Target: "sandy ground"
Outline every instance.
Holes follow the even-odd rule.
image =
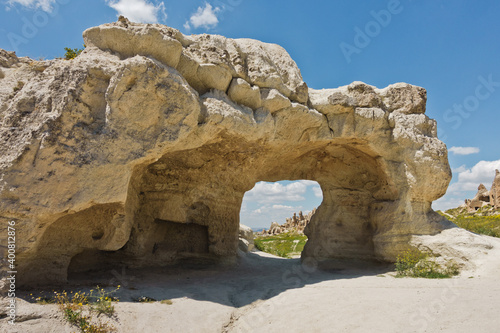
[[[455,332],[498,332],[500,328],[500,240],[484,236],[474,236],[479,245],[470,240],[470,236],[453,231],[438,237],[427,238],[427,243],[453,242],[464,251],[469,251],[470,270],[453,279],[436,280],[393,277],[389,267],[351,268],[340,270],[303,267],[298,259],[282,259],[260,252],[241,255],[237,266],[219,267],[194,265],[182,268],[176,267],[152,271],[110,271],[100,275],[103,283],[122,286],[117,295],[121,301],[115,305],[117,315],[108,321],[120,332]],[[9,325],[6,318],[0,319],[0,332],[77,332],[76,328],[66,323],[56,305],[38,305],[25,301],[33,291],[26,291],[18,300],[18,316],[16,326]],[[160,300],[171,299],[173,304],[139,303],[132,300],[144,296]],[[69,289],[87,290],[91,288],[75,285],[83,281],[73,281]]]

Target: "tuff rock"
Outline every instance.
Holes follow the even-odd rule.
[[[263,236],[274,235],[284,233],[292,233],[303,234],[305,229],[310,222],[316,211],[316,208],[315,208],[304,216],[301,210],[299,214],[295,213],[290,218],[286,218],[286,222],[280,226],[277,222],[272,222],[269,231],[265,229],[258,233],[258,235]]]
[[[243,251],[244,252],[248,252],[253,250],[254,248],[254,234],[251,228],[245,225],[240,224],[239,231],[239,246],[238,244],[239,249]]]
[[[15,221],[18,286],[62,282],[71,274],[116,264],[138,267],[166,265],[186,257],[227,260],[235,258],[238,247],[239,213],[243,196],[256,182],[304,179],[318,181],[323,191],[323,201],[304,231],[309,239],[302,258],[327,259],[394,260],[397,253],[406,248],[412,235],[430,235],[438,233],[450,224],[431,209],[431,202],[444,195],[451,177],[445,145],[437,139],[436,122],[425,115],[426,90],[401,82],[381,89],[359,82],[335,89],[315,90],[307,87],[296,64],[281,46],[248,39],[231,39],[214,35],[185,36],[175,29],[155,24],[137,24],[121,19],[117,22],[88,29],[83,34],[87,49],[71,61],[59,59],[40,61],[17,57],[14,53],[0,50],[0,247],[6,265],[8,221]]]

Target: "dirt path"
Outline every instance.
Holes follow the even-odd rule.
[[[400,279],[392,277],[387,268],[369,269],[319,270],[301,266],[298,259],[286,260],[263,253],[251,253],[241,257],[237,266],[229,267],[194,266],[190,268],[172,268],[160,270],[108,272],[106,278],[114,284],[121,284],[122,288],[117,295],[122,301],[116,304],[116,316],[112,321],[119,332],[358,332],[496,332],[500,326],[500,285],[498,281],[500,274],[500,241],[492,240],[495,246],[485,255],[476,258],[477,270],[457,278],[441,280],[434,280],[406,278]],[[66,324],[56,306],[32,304],[18,299],[18,324],[13,327],[8,325],[5,318],[0,320],[0,332],[74,332],[75,329]],[[146,296],[159,300],[170,299],[174,304],[148,303],[139,303],[132,301],[141,296]]]

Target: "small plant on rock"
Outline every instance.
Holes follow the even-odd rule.
[[[106,333],[114,331],[114,327],[97,319],[101,314],[105,314],[111,317],[114,313],[114,307],[111,301],[118,301],[109,294],[116,292],[120,286],[118,286],[115,290],[108,292],[99,287],[89,293],[82,292],[70,293],[70,295],[65,291],[59,293],[55,292],[55,301],[63,312],[65,319],[71,324],[76,326],[84,333]]]
[[[13,88],[13,92],[15,93],[22,89],[24,87],[25,83],[22,81],[18,81],[16,86]]]
[[[115,290],[108,292],[98,286],[97,286],[96,290],[90,290],[89,299],[96,299],[90,305],[91,311],[95,312],[98,316],[104,314],[108,316],[112,316],[115,310],[112,304],[113,301],[119,301],[115,298],[110,295],[119,290],[120,286],[118,286]]]
[[[80,55],[83,50],[85,49],[85,45],[84,44],[84,48],[80,49],[76,48],[73,49],[66,47],[63,49],[67,52],[65,54],[65,58],[66,60],[70,60],[75,58],[79,55]]]

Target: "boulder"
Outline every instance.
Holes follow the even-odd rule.
[[[240,78],[236,78],[232,80],[232,81],[228,90],[228,97],[235,102],[242,105],[249,107],[254,110],[258,108],[262,105],[260,90],[257,86],[252,86],[244,80]]]
[[[261,99],[263,107],[268,110],[272,113],[274,112],[291,106],[291,101],[277,90],[275,89],[261,89]]]
[[[239,247],[241,251],[247,252],[252,251],[254,248],[254,234],[251,228],[247,226],[240,224],[239,233]]]
[[[233,260],[237,255],[240,207],[244,195],[256,182],[305,179],[318,181],[323,191],[323,201],[304,231],[309,239],[302,254],[303,258],[330,259],[394,260],[399,251],[406,248],[412,235],[432,235],[448,227],[450,223],[431,210],[431,202],[444,195],[451,177],[446,147],[437,137],[436,122],[425,115],[425,89],[407,84],[397,84],[381,89],[359,82],[335,89],[315,90],[307,88],[294,61],[281,46],[248,39],[229,39],[221,36],[203,35],[184,36],[177,30],[159,24],[135,24],[123,18],[117,22],[88,29],[83,33],[87,49],[73,60],[58,59],[40,62],[0,50],[0,111],[0,256],[6,258],[8,222],[15,223],[18,286],[65,282],[69,275],[87,270],[106,269],[116,264],[140,267],[169,265],[183,258]]]

